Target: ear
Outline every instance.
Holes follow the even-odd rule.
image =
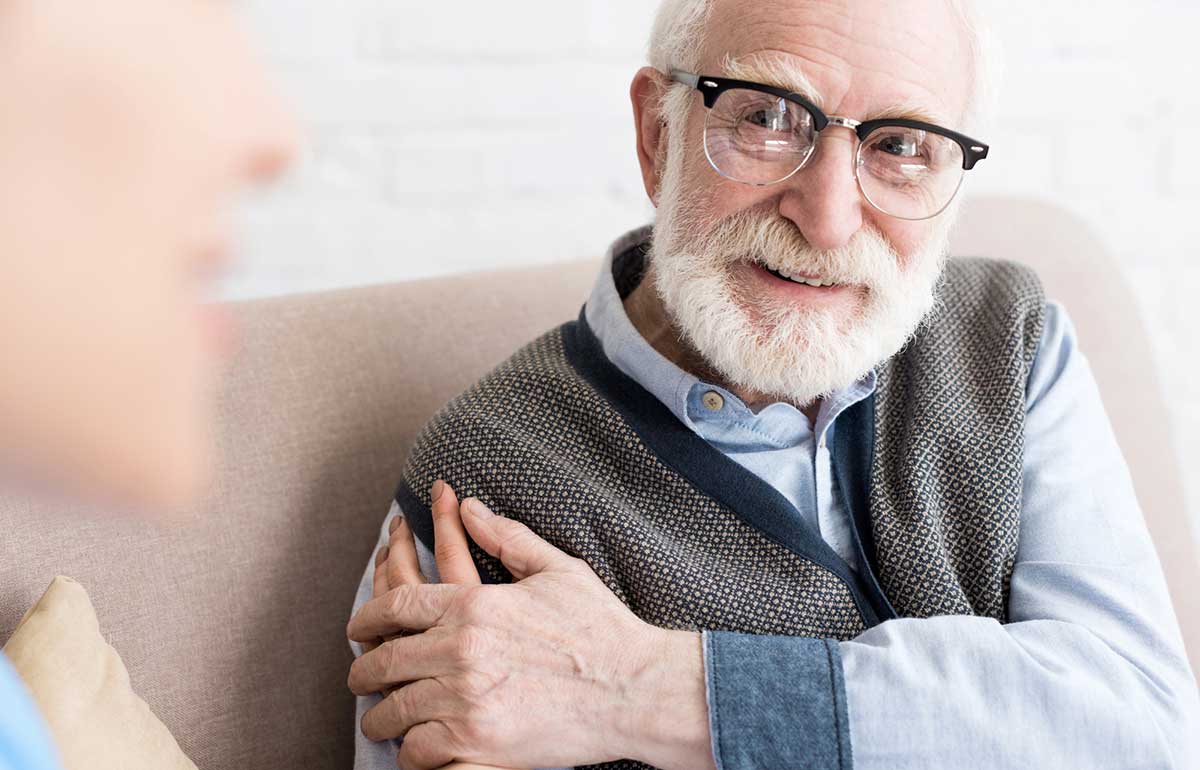
[[[642,173],[645,190],[652,203],[657,207],[665,154],[667,137],[665,120],[660,109],[660,101],[665,90],[669,85],[664,75],[652,67],[644,67],[637,72],[631,86],[630,94],[634,113],[637,142],[637,153]]]

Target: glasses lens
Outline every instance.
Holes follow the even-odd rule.
[[[945,210],[957,193],[964,175],[962,150],[958,143],[942,135],[922,130],[902,127],[883,127],[873,132],[861,143],[858,160],[858,177],[863,193],[871,204],[885,213],[900,218],[917,220],[931,218]]]
[[[732,89],[722,93],[712,108],[707,111],[705,134],[705,146],[709,161],[720,174],[739,182],[758,185],[772,184],[786,178],[802,167],[812,153],[815,140],[814,120],[812,114],[796,103],[761,92],[744,89]]]

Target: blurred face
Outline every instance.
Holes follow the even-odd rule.
[[[723,178],[707,162],[704,149],[704,108],[698,94],[668,98],[667,128],[652,156],[658,211],[652,254],[652,275],[666,311],[689,344],[733,386],[804,405],[848,385],[900,349],[932,307],[956,206],[933,219],[915,222],[893,218],[874,209],[861,194],[854,176],[857,138],[851,130],[833,127],[820,135],[815,156],[796,176],[773,186],[753,187]],[[892,3],[815,0],[724,1],[715,6],[699,73],[764,82],[804,93],[828,114],[863,120],[879,117],[912,117],[959,128],[967,102],[970,61],[963,30],[943,0]]]
[[[0,290],[0,330],[4,368],[0,378],[0,468],[7,477],[53,484],[130,503],[157,506],[189,502],[202,486],[209,466],[208,404],[225,335],[220,317],[202,305],[205,290],[229,257],[228,209],[239,190],[276,174],[292,149],[290,129],[237,30],[228,3],[217,0],[0,0]]]

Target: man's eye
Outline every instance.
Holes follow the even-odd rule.
[[[782,115],[778,111],[765,109],[752,112],[745,116],[744,120],[757,127],[773,130],[784,130],[788,128],[786,116]]]
[[[921,147],[914,137],[901,135],[883,137],[875,146],[884,152],[899,157],[917,157],[921,155]]]

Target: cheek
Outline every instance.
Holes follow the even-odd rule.
[[[718,175],[702,156],[702,167],[691,169],[683,189],[688,202],[702,219],[702,226],[710,228],[735,215],[775,205],[772,201],[779,193],[771,188],[759,188],[731,181]]]
[[[190,497],[203,474],[207,451],[207,399],[213,375],[200,336],[191,270],[215,217],[226,161],[221,144],[211,139],[214,123],[188,105],[198,92],[197,68],[156,36],[134,33],[148,28],[121,17],[132,9],[159,15],[191,4],[122,2],[57,9],[79,21],[56,38],[47,33],[60,0],[39,0],[46,11],[40,27],[15,38],[30,45],[0,71],[0,167],[0,262],[9,278],[0,284],[0,326],[6,338],[6,368],[21,374],[0,379],[0,431],[8,448],[21,447],[32,464],[71,485],[154,505]],[[156,19],[156,30],[189,24],[190,19]],[[96,29],[89,41],[73,39],[71,30]]]
[[[209,401],[215,372],[202,341],[198,300],[172,270],[157,269],[165,263],[157,252],[141,265],[150,269],[141,271],[131,263],[123,281],[115,272],[111,279],[112,296],[126,298],[125,302],[98,303],[96,315],[104,315],[102,330],[94,336],[103,337],[107,367],[96,371],[91,386],[97,411],[94,428],[96,439],[111,441],[112,477],[118,488],[128,484],[125,497],[159,503],[191,499],[207,466],[207,425],[211,418]]]
[[[119,259],[100,260],[112,253],[92,254],[97,262],[85,263],[74,253],[41,250],[37,259],[22,260],[15,280],[0,287],[0,324],[11,341],[5,348],[7,375],[0,379],[0,427],[6,450],[19,452],[17,460],[39,476],[46,475],[64,487],[150,505],[181,502],[192,497],[207,463],[207,400],[212,374],[198,346],[197,329],[188,300],[178,283],[161,272],[162,258],[139,260],[126,250]],[[0,237],[0,247],[12,245],[12,239]]]
[[[913,256],[917,254],[936,230],[933,220],[913,222],[898,219],[884,215],[878,215],[870,220],[871,225],[879,231],[901,258],[901,269],[907,268],[911,263]]]

